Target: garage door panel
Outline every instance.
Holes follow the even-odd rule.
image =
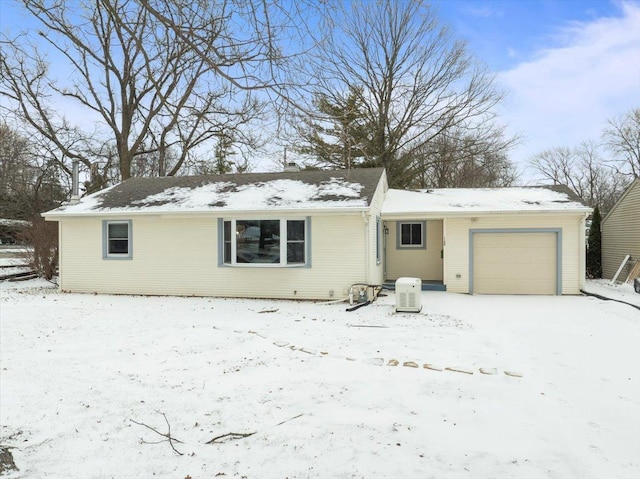
[[[473,242],[474,254],[474,293],[497,294],[556,294],[557,268],[556,258],[557,238],[555,233],[546,233],[475,233]]]
[[[546,295],[555,294],[555,290],[550,292],[549,283],[550,282],[546,281],[523,279],[517,280],[506,280],[499,278],[492,281],[492,285],[490,290],[482,291],[474,291],[478,294],[503,294],[507,295],[518,294],[541,295]]]

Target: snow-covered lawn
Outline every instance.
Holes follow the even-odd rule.
[[[394,294],[348,314],[343,304],[198,298],[98,296],[57,293],[45,282],[0,283],[0,445],[9,446],[19,470],[5,477],[62,478],[243,478],[631,478],[640,476],[640,313],[631,306],[590,297],[531,297],[473,296],[434,292],[423,292],[423,311],[419,314],[393,313]],[[256,433],[248,437],[207,444],[212,438],[229,433]],[[425,369],[424,364],[470,370],[473,374]],[[167,434],[166,416],[178,455],[165,438],[140,423]],[[480,374],[479,368],[496,368],[497,375]],[[522,377],[506,376],[505,371],[520,373]],[[421,367],[402,366],[411,360]],[[386,365],[394,358],[400,366]]]
[[[632,284],[630,283],[617,283],[612,285],[610,280],[602,279],[587,281],[585,291],[621,301],[632,304],[640,307],[640,294],[636,293]]]

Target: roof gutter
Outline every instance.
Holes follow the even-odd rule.
[[[342,207],[315,209],[292,208],[288,209],[254,210],[231,210],[227,209],[209,210],[179,211],[151,211],[147,209],[120,211],[101,210],[85,212],[47,212],[40,214],[48,221],[55,221],[70,218],[121,217],[146,216],[179,218],[206,217],[224,217],[235,216],[270,217],[286,215],[291,216],[295,215],[300,216],[328,216],[362,214],[369,211],[369,206],[361,207]]]
[[[456,217],[460,218],[467,217],[483,217],[501,215],[499,216],[510,215],[543,215],[550,214],[567,215],[590,214],[594,209],[586,207],[584,208],[554,210],[533,210],[491,211],[475,211],[471,210],[463,211],[455,211],[402,212],[386,213],[382,210],[381,217],[385,219],[439,219],[447,217]]]

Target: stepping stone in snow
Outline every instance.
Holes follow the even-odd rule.
[[[389,366],[398,366],[399,362],[398,360],[394,359],[390,359],[388,363],[386,364]]]
[[[289,343],[285,341],[277,341],[272,344],[276,345],[278,347],[283,347],[288,345]]]
[[[316,351],[311,349],[304,348],[300,348],[300,351],[305,353],[315,355],[316,353]]]
[[[371,358],[364,361],[367,364],[371,365],[380,366],[384,365],[384,359],[382,358]]]
[[[356,359],[351,357],[346,357],[344,358],[348,361],[356,361]]]
[[[512,377],[516,377],[520,378],[524,375],[518,372],[504,370],[504,374]]]
[[[496,368],[480,368],[479,370],[482,374],[489,375],[496,375],[498,372]]]
[[[403,365],[405,367],[417,368],[419,367],[418,364],[412,361],[407,361],[409,362],[404,362]]]
[[[474,371],[468,369],[456,367],[445,367],[444,369],[449,371],[458,372],[466,374],[470,374],[470,375],[474,374]]]
[[[423,366],[423,368],[432,370],[437,371],[441,371],[444,369],[442,368],[429,363],[425,363]]]

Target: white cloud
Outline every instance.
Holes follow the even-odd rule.
[[[559,30],[553,39],[554,45],[539,51],[531,58],[498,75],[498,81],[510,91],[505,103],[503,117],[512,132],[521,132],[525,137],[526,143],[513,152],[513,158],[522,168],[532,156],[545,149],[557,146],[574,146],[585,140],[598,140],[607,119],[618,116],[632,108],[640,106],[640,3],[620,3],[620,16],[595,19],[589,22],[574,22]],[[525,181],[531,178],[530,172],[525,172]]]
[[[467,7],[462,9],[463,13],[476,17],[486,18],[495,17],[503,17],[505,12],[501,9],[492,7],[488,5],[481,5],[483,6]]]

